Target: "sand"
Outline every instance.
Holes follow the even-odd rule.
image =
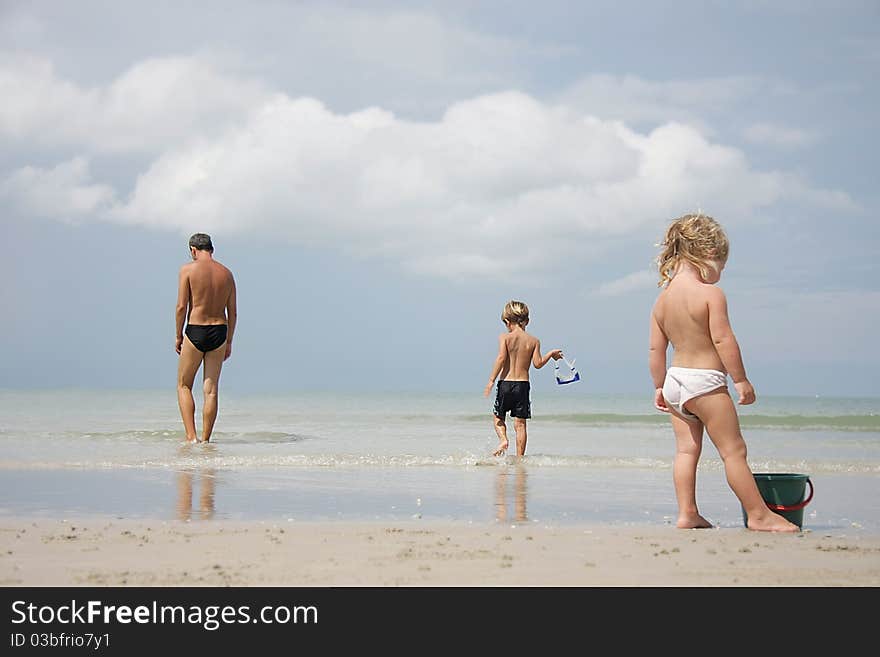
[[[130,520],[91,518],[79,520],[9,519],[0,520],[0,586],[371,586],[582,586],[795,586],[860,587],[880,585],[880,536],[841,531],[806,531],[796,534],[766,534],[731,528],[686,531],[667,526],[584,526],[420,521],[392,522],[271,522]]]

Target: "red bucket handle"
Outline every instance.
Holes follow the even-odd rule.
[[[778,511],[794,511],[802,509],[810,502],[813,496],[813,486],[811,481],[808,477],[807,482],[810,488],[808,497],[806,499],[799,503],[791,505],[784,505],[767,503],[767,505],[771,510]]]

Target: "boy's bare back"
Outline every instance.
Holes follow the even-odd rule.
[[[540,360],[540,341],[534,336],[521,329],[517,329],[499,336],[499,351],[507,354],[499,376],[500,380],[517,381],[528,381],[530,365],[535,364],[537,368]]]

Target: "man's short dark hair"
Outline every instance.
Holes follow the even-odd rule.
[[[210,236],[203,233],[196,233],[191,236],[189,240],[189,246],[199,250],[213,252],[214,250]]]

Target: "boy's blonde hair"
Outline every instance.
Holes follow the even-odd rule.
[[[522,301],[510,300],[505,306],[501,316],[502,321],[512,323],[524,327],[529,323],[529,307]]]
[[[715,261],[726,263],[729,253],[729,241],[721,225],[713,218],[701,213],[684,215],[674,220],[667,229],[664,240],[659,246],[663,249],[656,259],[660,276],[657,287],[662,287],[670,282],[678,266],[684,259],[698,268],[703,278],[708,278],[710,262]]]

